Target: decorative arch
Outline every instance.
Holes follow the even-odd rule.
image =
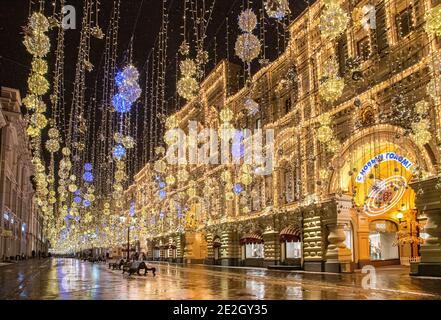
[[[404,129],[390,124],[381,124],[360,130],[354,134],[343,143],[339,152],[335,155],[331,161],[333,169],[334,169],[329,179],[329,187],[328,191],[330,194],[336,192],[338,188],[338,178],[341,171],[347,163],[351,155],[354,150],[360,150],[368,144],[377,139],[395,146],[411,154],[416,161],[418,166],[429,173],[435,173],[436,171],[434,166],[436,161],[434,151],[429,147],[419,148],[410,136],[406,135]]]

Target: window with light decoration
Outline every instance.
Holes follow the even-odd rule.
[[[367,35],[366,37],[365,37],[357,42],[357,54],[361,59],[361,60],[365,61],[369,59],[371,49],[370,48],[370,41]]]
[[[409,6],[398,14],[396,16],[396,20],[397,34],[399,39],[405,37],[410,34],[413,28],[412,7]]]
[[[289,98],[286,98],[284,104],[285,114],[287,114],[291,111],[292,107],[292,101],[291,97],[287,97]]]

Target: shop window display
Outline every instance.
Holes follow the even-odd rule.
[[[301,257],[302,248],[301,247],[301,242],[286,242],[286,258],[289,259],[300,259]]]
[[[264,257],[264,244],[262,243],[248,243],[250,244],[246,244],[246,258],[257,259],[265,258]]]

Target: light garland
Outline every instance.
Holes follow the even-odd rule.
[[[419,121],[411,125],[414,136],[415,143],[420,147],[423,147],[431,141],[432,137],[430,130],[430,124],[429,120],[425,117],[428,111],[428,103],[425,101],[420,101],[415,105],[415,110],[419,117]]]
[[[328,102],[332,103],[339,99],[343,93],[344,85],[344,80],[338,76],[338,64],[335,58],[333,58],[325,62],[322,74],[322,78],[321,82],[319,86],[319,94],[322,98]]]
[[[257,23],[254,23],[255,17],[255,15],[251,9],[243,11],[239,17],[239,26],[244,33],[238,37],[235,46],[235,52],[238,57],[244,62],[249,63],[253,60],[259,56],[261,49],[261,45],[260,41],[252,32],[256,27]]]
[[[183,61],[182,60],[180,66],[182,77],[178,82],[177,87],[178,94],[183,98],[189,101],[195,98],[196,95],[199,88],[198,82],[195,78],[197,72],[197,68],[195,63],[192,59],[187,59]]]

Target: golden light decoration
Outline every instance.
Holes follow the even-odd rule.
[[[188,101],[192,100],[195,97],[198,90],[199,89],[197,80],[193,78],[189,77],[185,77],[180,79],[177,85],[178,94],[182,97]]]
[[[245,173],[240,176],[240,182],[245,186],[247,186],[251,185],[253,180],[251,175],[247,173]]]
[[[191,59],[186,59],[180,62],[180,69],[183,77],[192,77],[196,75],[197,71],[197,67],[195,62]]]
[[[319,142],[325,143],[329,142],[333,137],[333,132],[331,128],[327,126],[323,126],[317,129],[317,138]]]
[[[167,145],[172,145],[177,143],[179,138],[178,133],[175,129],[170,129],[172,130],[169,130],[165,133],[164,140],[165,141]]]
[[[440,99],[441,87],[441,76],[437,75],[439,76],[434,76],[429,82],[426,87],[426,91],[429,96],[435,101],[439,101],[437,100]]]
[[[167,184],[167,185],[171,186],[175,184],[176,182],[176,178],[172,175],[168,175],[165,180]]]
[[[231,179],[231,175],[230,171],[225,171],[223,172],[222,172],[221,176],[221,180],[224,182],[230,181]]]
[[[426,115],[429,109],[429,105],[426,101],[422,100],[424,101],[420,101],[415,104],[415,112],[420,115]]]
[[[188,181],[189,177],[189,172],[185,169],[183,169],[178,171],[177,176],[179,182],[184,182]]]
[[[333,77],[325,80],[320,84],[319,89],[319,94],[322,98],[328,102],[334,102],[340,98],[343,92],[344,86],[344,80],[338,77]]]
[[[27,133],[29,137],[34,138],[38,136],[40,132],[40,130],[33,126],[29,126],[26,130]]]
[[[229,122],[233,119],[234,115],[233,111],[232,110],[228,108],[225,108],[221,110],[220,114],[220,118],[222,122]]]
[[[177,115],[172,115],[168,117],[167,118],[165,124],[167,130],[173,129],[178,127],[178,120],[176,116]]]
[[[120,182],[124,180],[125,178],[125,172],[120,170],[119,170],[115,172],[115,180],[118,182]]]
[[[256,28],[257,24],[257,17],[253,11],[252,9],[246,9],[240,14],[239,19],[239,27],[241,31],[246,33],[250,33]]]
[[[329,40],[333,41],[341,35],[345,30],[349,21],[349,18],[346,12],[339,5],[337,0],[325,0],[325,7],[320,17],[320,29],[322,36]]]
[[[48,130],[48,134],[49,138],[54,139],[58,139],[60,135],[59,132],[59,130],[55,128],[51,128]]]
[[[133,149],[135,147],[136,143],[134,139],[130,136],[124,136],[122,140],[122,144],[128,149]]]
[[[187,195],[191,198],[193,198],[197,196],[197,192],[196,188],[192,187],[190,187],[187,191]]]
[[[47,140],[45,145],[47,150],[51,153],[55,153],[56,152],[60,149],[60,145],[58,141],[54,139],[50,139],[48,140]]]
[[[68,147],[64,147],[62,150],[62,154],[67,157],[70,156],[71,152],[69,148]]]
[[[36,33],[34,32],[30,34],[26,34],[23,42],[28,52],[32,55],[38,57],[44,57],[49,53],[50,49],[50,41],[49,37],[42,33]]]
[[[438,4],[438,5],[428,10],[425,15],[426,24],[425,25],[425,31],[429,34],[436,36],[441,36],[441,4]]]
[[[166,171],[167,167],[167,166],[164,160],[160,159],[161,160],[157,160],[154,165],[154,170],[159,173],[164,173]]]
[[[38,129],[43,129],[47,126],[48,122],[47,118],[42,114],[40,113],[36,113],[31,116],[31,123]]]
[[[234,198],[234,193],[232,192],[227,192],[225,195],[225,197],[227,201],[231,201],[234,200],[235,196]]]
[[[291,12],[289,7],[289,3],[288,0],[266,0],[265,3],[265,9],[269,17],[274,18],[278,20],[281,20],[287,15]]]
[[[32,94],[39,95],[43,95],[47,93],[49,89],[49,83],[46,78],[42,75],[40,74],[34,73],[29,77],[28,81],[28,85],[29,91]]]
[[[78,189],[77,185],[72,183],[73,184],[69,184],[68,189],[69,192],[73,193],[77,191]]]
[[[29,26],[33,31],[38,32],[44,33],[49,31],[50,24],[48,19],[42,14],[38,12],[34,12],[31,16],[29,20]]]
[[[238,57],[243,61],[249,63],[253,60],[259,56],[261,49],[261,44],[259,39],[253,34],[249,33],[244,33],[246,34],[239,35],[235,45],[235,52]]]
[[[330,173],[328,169],[322,169],[319,171],[319,175],[320,179],[325,180],[329,178],[330,177]]]
[[[430,131],[430,124],[428,119],[421,119],[419,122],[412,124],[412,131],[413,129],[415,143],[420,147],[422,147],[427,144],[429,143],[432,138],[432,135]]]
[[[47,62],[43,59],[39,58],[32,60],[32,72],[37,74],[44,75],[48,72],[48,66]]]

